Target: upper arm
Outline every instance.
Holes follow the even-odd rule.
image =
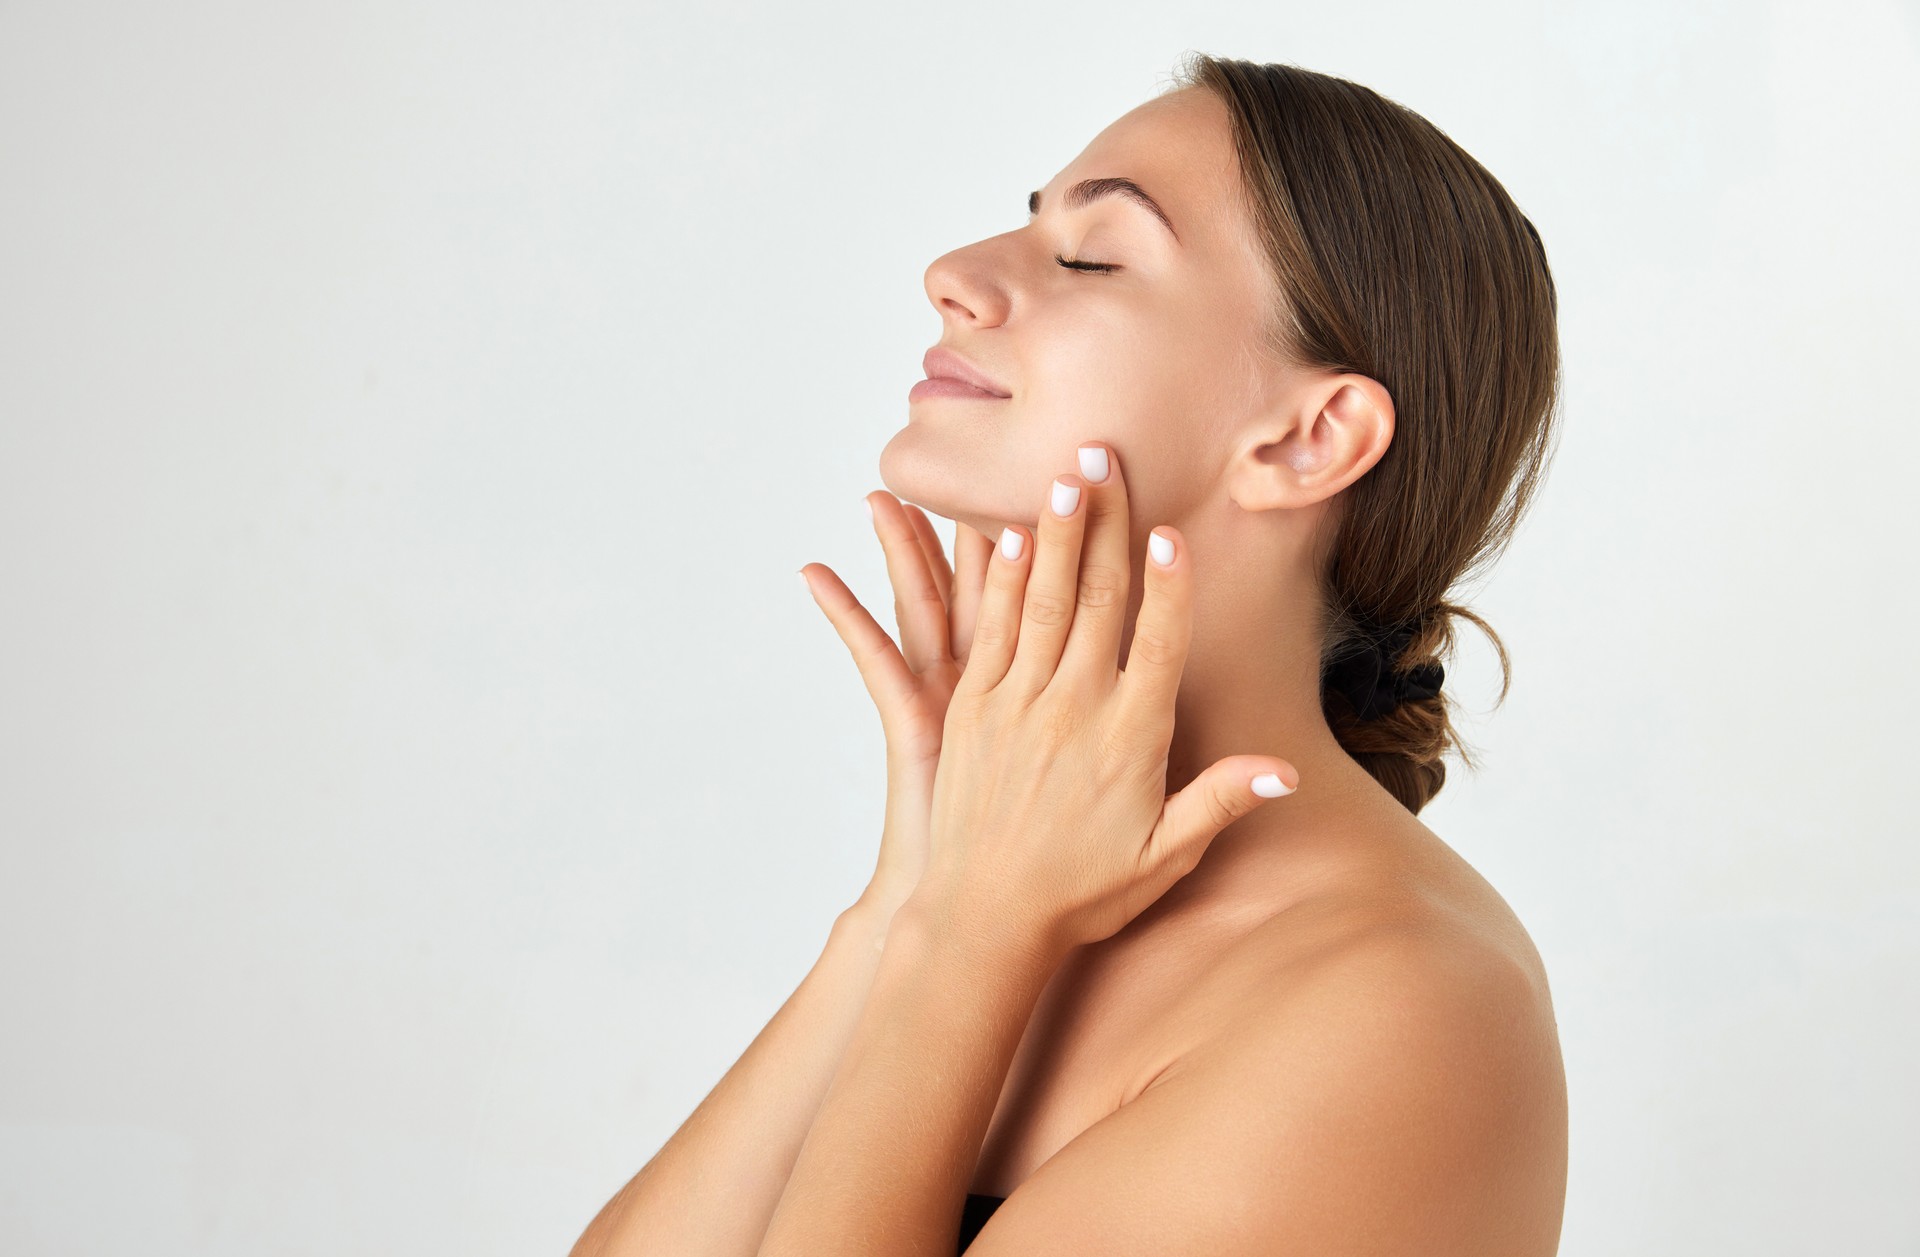
[[[1565,1176],[1564,1090],[1546,992],[1519,966],[1481,949],[1448,948],[1405,936],[1371,939],[1315,966],[1310,976],[1182,1060],[1133,1100],[1071,1141],[1015,1190],[968,1249],[969,1257],[1094,1254],[1105,1257],[1260,1254],[1551,1254],[1557,1245]]]

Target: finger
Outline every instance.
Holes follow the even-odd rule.
[[[935,580],[920,540],[900,503],[891,493],[883,490],[868,495],[868,502],[874,509],[874,528],[883,546],[889,578],[894,591],[895,617],[900,635],[900,649],[908,666],[915,675],[949,658],[946,603]]]
[[[911,698],[918,681],[893,641],[835,573],[823,563],[809,563],[800,570],[815,601],[849,650],[872,700],[885,721],[898,706]]]
[[[1031,567],[1034,545],[1029,530],[1015,524],[1006,528],[990,557],[964,671],[957,687],[979,692],[992,689],[1004,679],[1018,647],[1022,624],[1022,602]]]
[[[1067,472],[1051,482],[1041,511],[1033,563],[1024,594],[1016,653],[1007,671],[1007,680],[1018,684],[1025,693],[1037,693],[1053,679],[1075,613],[1082,541],[1086,517],[1086,484],[1080,476]]]
[[[1193,574],[1191,558],[1183,535],[1170,525],[1160,525],[1149,531],[1142,602],[1114,698],[1122,727],[1145,735],[1170,728],[1174,718],[1175,702],[1191,639]]]
[[[926,556],[928,565],[946,607],[951,608],[953,574],[946,555],[945,547],[923,509],[914,504],[902,501],[901,507],[911,524]]]
[[[1164,859],[1195,866],[1206,847],[1223,829],[1272,798],[1292,793],[1299,785],[1299,771],[1287,761],[1270,756],[1243,755],[1224,758],[1204,770],[1184,788],[1164,801],[1161,817],[1149,840],[1150,850]]]
[[[994,539],[967,525],[956,522],[954,546],[956,568],[953,591],[949,601],[949,615],[954,658],[964,667],[967,661],[988,568],[995,550]]]
[[[1077,604],[1060,661],[1059,674],[1077,676],[1098,684],[1103,694],[1112,687],[1118,674],[1120,645],[1130,596],[1131,542],[1127,488],[1116,455],[1106,443],[1090,442],[1078,447],[1080,477],[1087,482],[1086,519],[1078,579]]]

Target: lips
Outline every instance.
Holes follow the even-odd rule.
[[[936,345],[927,351],[923,358],[923,369],[928,380],[949,380],[958,381],[976,390],[982,395],[997,398],[1007,398],[1011,395],[1009,390],[954,351]],[[935,395],[946,394],[946,390],[941,390]]]

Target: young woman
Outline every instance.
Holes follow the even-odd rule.
[[[897,600],[898,647],[824,564],[801,572],[856,661],[888,734],[887,822],[871,886],[836,922],[819,964],[683,1127],[589,1225],[575,1254],[1153,1254],[1325,1253],[1537,1257],[1557,1251],[1567,1169],[1565,1085],[1547,980],[1528,934],[1496,891],[1417,817],[1460,750],[1440,687],[1456,616],[1487,626],[1447,594],[1509,539],[1547,463],[1558,372],[1555,292],[1538,235],[1497,181],[1434,126],[1364,87],[1294,67],[1195,57],[1164,93],[1114,122],[1031,200],[1028,224],[938,258],[925,282],[944,329],[880,467],[890,492],[868,496]],[[922,509],[956,520],[952,565]]]

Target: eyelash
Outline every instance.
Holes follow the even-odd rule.
[[[1065,258],[1056,254],[1055,259],[1058,264],[1064,268],[1092,272],[1113,272],[1121,269],[1115,264],[1088,262]]]

